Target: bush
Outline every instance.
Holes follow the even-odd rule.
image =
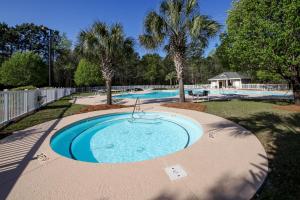
[[[151,90],[169,90],[171,89],[165,88],[154,88]],[[175,88],[170,88],[173,89]]]
[[[28,90],[33,90],[38,89],[34,86],[30,85],[29,86],[25,86],[17,87],[10,90],[15,91],[25,90],[27,89]]]
[[[74,79],[77,86],[92,86],[101,84],[102,80],[101,78],[101,74],[100,70],[98,66],[92,63],[85,59],[81,59],[76,70]]]
[[[0,83],[6,86],[24,86],[28,85],[41,86],[47,84],[47,69],[45,64],[40,57],[40,56],[32,52],[26,52],[22,53],[18,52],[12,55],[10,59],[2,63],[0,70]]]

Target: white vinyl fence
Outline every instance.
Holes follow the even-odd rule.
[[[242,84],[242,89],[246,89],[263,90],[289,90],[289,88],[288,84]]]
[[[234,88],[236,89],[240,89],[259,90],[266,90],[275,91],[286,90],[290,90],[288,84],[242,84],[242,88]],[[114,90],[119,90],[121,91],[132,90],[136,88],[139,88],[144,90],[149,89],[178,89],[178,85],[130,85],[128,86],[112,86],[113,91]],[[94,87],[86,87],[76,88],[76,92],[91,92],[101,90],[105,90],[106,86],[98,86]],[[208,84],[198,84],[194,85],[184,85],[185,89],[210,89],[212,85]]]
[[[234,88],[236,89],[240,89],[259,90],[266,90],[275,91],[286,90],[290,90],[288,84],[242,84],[242,88]],[[112,86],[113,91],[114,90],[119,90],[121,91],[132,90],[136,88],[139,88],[144,90],[149,89],[158,89],[162,88],[167,89],[178,89],[178,85],[130,85],[128,86]],[[98,86],[94,87],[86,87],[76,88],[76,92],[95,92],[99,90],[105,90],[106,86]],[[194,85],[184,85],[185,89],[210,89],[212,85],[208,84],[198,84]]]
[[[61,98],[69,95],[75,92],[75,88],[52,88],[48,89],[38,89],[34,90],[14,91],[6,91],[0,92],[0,126],[8,122],[17,118],[25,115],[45,105]]]
[[[132,90],[136,88],[139,88],[144,90],[149,89],[176,89],[179,87],[176,85],[130,85],[126,86],[112,86],[112,89],[115,90],[125,91],[128,90]],[[76,92],[91,92],[99,90],[103,90],[107,87],[103,86],[97,86],[95,87],[86,87],[76,88]],[[198,84],[196,85],[184,85],[185,89],[203,89],[210,88],[210,85],[208,84]]]

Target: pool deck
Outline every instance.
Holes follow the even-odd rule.
[[[238,95],[222,94],[209,94],[208,97],[203,96],[197,97],[193,97],[189,95],[185,95],[187,100],[198,102],[196,101],[205,101],[209,100],[210,101],[219,100],[242,99],[256,99],[275,100],[273,99],[282,100],[289,100],[293,98],[292,95],[293,94],[287,95],[289,91],[273,91],[279,95],[280,96],[276,96],[259,94],[244,95],[242,94]],[[77,98],[76,101],[77,104],[88,105],[96,105],[106,103],[106,95],[102,94],[103,95],[95,95],[84,97]],[[178,95],[176,96],[167,98],[155,99],[140,99],[140,101],[144,104],[160,103],[165,102],[178,101],[176,100],[180,97]],[[136,99],[124,98],[126,99],[114,99],[113,97],[113,101],[115,101],[115,103],[126,105],[134,105]],[[147,90],[135,92],[127,92],[125,93],[139,94],[143,94],[151,92],[156,92],[153,90]],[[224,89],[226,90],[221,90],[224,91],[236,91],[233,89]],[[118,95],[120,94],[115,94],[112,96]],[[250,91],[254,91],[252,90],[247,90]]]
[[[195,111],[162,107],[158,103],[141,105],[143,111],[159,111],[168,112],[192,118],[201,124],[204,131],[202,138],[190,147],[170,155],[146,161],[132,163],[108,164],[88,163],[69,159],[56,154],[49,146],[50,138],[56,131],[73,122],[86,118],[110,113],[132,111],[132,108],[127,108],[112,110],[99,111],[75,115],[47,122],[18,132],[0,141],[0,199],[31,199],[71,199],[132,200],[151,199],[160,200],[164,199],[171,200],[214,199],[250,199],[264,182],[268,171],[268,164],[266,152],[255,136],[240,126],[228,120],[209,114]],[[164,169],[175,165],[180,165],[188,175],[178,180],[170,180]],[[46,159],[36,156],[42,153],[46,155]]]

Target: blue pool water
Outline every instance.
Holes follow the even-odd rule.
[[[158,91],[141,94],[138,94],[128,93],[114,96],[114,98],[120,98],[118,99],[127,98],[134,99],[138,98],[143,99],[153,99],[168,98],[177,96],[180,93],[176,90],[172,91]]]
[[[169,90],[167,91],[156,91],[144,93],[127,93],[119,95],[115,95],[114,98],[121,99],[127,98],[132,99],[140,98],[141,99],[157,99],[174,97],[180,94],[178,90]],[[265,91],[245,90],[223,90],[209,89],[209,94],[213,95],[217,95],[221,94],[226,95],[230,94],[247,95],[252,95],[271,96],[275,96],[279,97],[280,96],[287,97],[292,96],[291,92],[283,93],[285,92]],[[203,92],[203,89],[193,89],[193,93],[199,93]],[[187,94],[188,89],[186,89],[184,94]]]
[[[200,125],[192,120],[179,115],[168,113],[138,113],[134,114],[134,118],[132,118],[131,113],[124,113],[104,115],[75,123],[63,129],[53,136],[51,140],[50,145],[54,151],[63,156],[82,161],[100,163],[110,163],[133,162],[146,160],[170,154],[183,149],[195,143],[202,135],[202,129]]]

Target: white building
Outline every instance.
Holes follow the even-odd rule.
[[[209,79],[210,84],[211,88],[242,88],[242,84],[250,83],[251,79],[250,78],[240,74],[236,72],[224,72],[214,77]]]

